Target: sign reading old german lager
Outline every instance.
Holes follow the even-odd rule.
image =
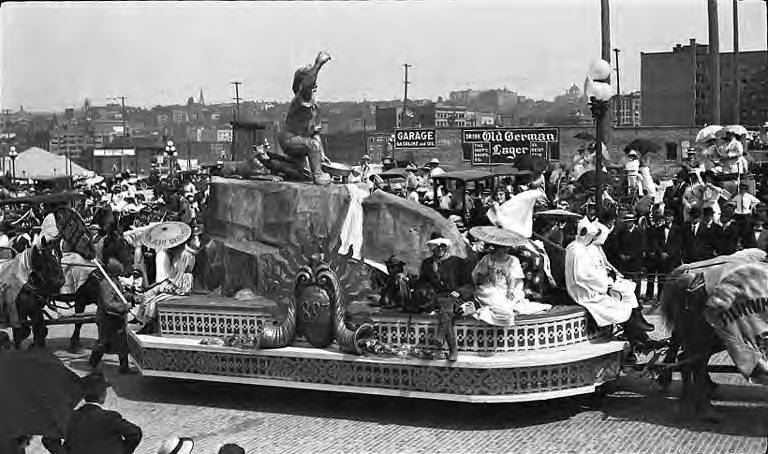
[[[420,148],[424,149],[429,148],[436,148],[436,129],[395,129],[395,136],[394,145],[395,149],[407,149]]]
[[[525,128],[523,129],[469,129],[463,130],[463,142],[471,145],[472,155],[471,160],[473,165],[484,165],[513,163],[518,156],[525,155],[539,156],[549,160],[559,157],[559,146],[560,140],[558,128]]]

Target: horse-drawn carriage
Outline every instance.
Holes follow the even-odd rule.
[[[46,241],[47,232],[41,231],[39,244],[34,244],[18,254],[14,249],[4,248],[0,253],[0,273],[6,286],[1,300],[0,323],[14,328],[14,339],[18,344],[29,335],[30,326],[35,335],[35,345],[44,345],[47,332],[46,326],[68,324],[74,324],[78,342],[80,326],[84,323],[91,323],[95,321],[94,313],[84,313],[84,306],[95,303],[93,292],[83,291],[84,278],[75,286],[67,285],[69,273],[75,272],[87,277],[92,274],[99,275],[99,264],[95,260],[95,251],[91,233],[80,215],[74,210],[84,198],[83,194],[68,192],[58,194],[22,197],[0,201],[4,205],[10,205],[18,209],[39,210],[38,218],[47,213],[53,214],[59,237],[66,242],[68,249],[62,251],[61,243]],[[124,251],[116,251],[122,244],[115,241],[115,245],[106,245],[107,253],[128,261],[130,256]]]

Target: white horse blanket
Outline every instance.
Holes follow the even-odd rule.
[[[31,264],[32,248],[27,248],[25,251],[17,255],[14,259],[6,261],[0,262],[0,324],[7,324],[15,328],[20,328],[21,326],[16,306],[16,299],[20,291],[28,280],[31,269]]]
[[[65,252],[61,261],[65,282],[60,292],[63,294],[73,294],[85,283],[89,276],[94,270],[94,266],[93,262],[85,259],[79,254],[75,252]]]
[[[768,344],[768,263],[751,261],[747,263],[728,265],[724,266],[725,270],[706,303],[704,315],[722,341],[738,369],[746,378],[757,378],[763,385],[768,385]]]

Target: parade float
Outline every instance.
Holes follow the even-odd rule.
[[[433,210],[380,191],[361,197],[355,185],[317,186],[303,183],[259,181],[213,178],[205,228],[210,240],[198,257],[197,277],[200,285],[212,290],[164,301],[158,305],[159,332],[148,335],[130,333],[130,349],[142,375],[296,388],[473,402],[512,402],[548,399],[591,392],[618,376],[624,342],[611,340],[589,328],[586,311],[577,306],[557,306],[544,314],[518,317],[511,328],[495,327],[466,316],[454,323],[459,354],[456,362],[447,361],[442,350],[431,345],[438,328],[436,315],[409,314],[376,305],[375,267],[395,254],[411,272],[417,270],[432,231],[455,240],[450,254],[465,258],[468,253],[455,226]],[[339,248],[350,236],[346,230],[358,215],[360,236],[347,251]]]
[[[472,252],[454,223],[432,209],[362,184],[328,184],[350,170],[330,162],[325,155],[316,122],[315,90],[318,71],[331,57],[321,51],[314,63],[295,72],[292,88],[294,97],[278,141],[282,154],[259,148],[253,157],[212,179],[205,219],[206,246],[198,253],[195,276],[197,292],[164,300],[157,305],[157,331],[151,334],[129,333],[130,350],[142,375],[307,389],[470,402],[521,402],[589,393],[618,376],[625,342],[610,339],[607,333],[590,329],[587,313],[579,306],[558,306],[538,315],[518,316],[511,327],[492,326],[468,316],[452,320],[448,331],[434,312],[407,313],[382,302],[380,285],[387,263],[400,263],[404,274],[418,274],[421,262],[427,255],[427,242],[436,234],[451,244],[448,255],[471,262]],[[444,354],[443,339],[449,339],[451,354]],[[530,270],[529,280],[536,281],[539,270]],[[407,290],[401,290],[400,297],[407,299]]]

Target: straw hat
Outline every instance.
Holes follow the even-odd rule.
[[[166,439],[158,450],[156,454],[190,454],[194,447],[194,442],[191,438],[183,437],[174,437],[176,436]]]
[[[480,226],[470,229],[470,234],[478,240],[488,244],[503,246],[515,247],[527,243],[528,240],[524,237],[514,232],[501,228],[493,226]]]
[[[445,238],[440,234],[436,232],[431,234],[430,240],[425,243],[429,246],[441,246],[450,247],[452,244],[452,240]]]

